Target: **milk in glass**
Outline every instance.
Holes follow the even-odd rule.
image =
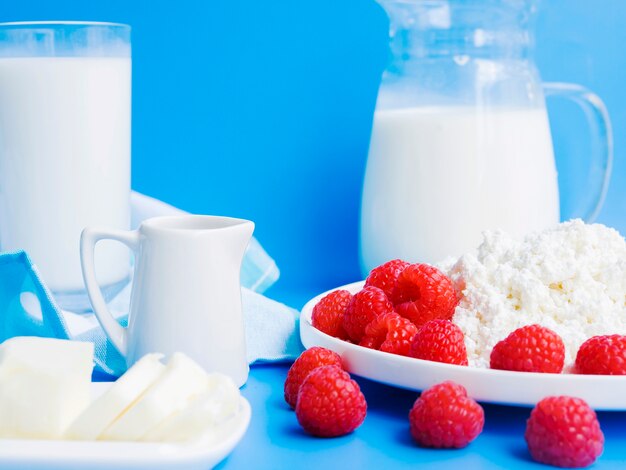
[[[54,291],[77,291],[84,288],[80,269],[79,242],[81,231],[86,226],[95,224],[125,229],[129,228],[130,164],[130,127],[131,57],[71,57],[0,57],[0,242],[3,250],[25,249],[38,268],[46,284]],[[96,251],[99,283],[109,285],[125,279],[129,271],[129,256],[126,247],[105,241]]]

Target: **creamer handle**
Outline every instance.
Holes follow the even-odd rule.
[[[126,245],[135,252],[139,249],[140,235],[138,231],[124,231],[101,228],[87,227],[82,231],[80,243],[81,266],[86,289],[96,317],[110,341],[124,358],[127,354],[127,330],[121,326],[109,311],[97,281],[95,272],[94,257],[95,246],[98,241],[105,239],[116,240]]]

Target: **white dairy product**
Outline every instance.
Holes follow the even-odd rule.
[[[91,404],[71,425],[66,434],[66,438],[80,440],[96,440],[108,426],[138,401],[146,390],[159,378],[166,368],[160,361],[162,354],[147,354],[138,361],[123,375],[102,395]]]
[[[83,289],[79,255],[79,240],[82,229],[89,225],[100,225],[123,229],[129,229],[130,165],[130,118],[131,58],[99,57],[29,57],[23,58],[0,58],[0,245],[3,250],[25,249],[37,265],[48,286],[54,291],[74,291]],[[105,285],[120,281],[129,273],[129,251],[119,244],[108,241],[99,245],[96,251],[96,265],[99,281]]]
[[[566,371],[571,370],[579,345],[591,336],[609,334],[626,334],[626,241],[617,231],[599,224],[585,224],[580,219],[560,224],[555,228],[530,234],[521,242],[501,231],[489,231],[484,234],[484,239],[477,252],[464,255],[455,263],[451,261],[442,264],[442,268],[451,278],[462,296],[452,320],[463,330],[470,366],[489,367],[489,358],[494,345],[519,327],[536,323],[551,329],[561,336],[565,345],[565,359]]]
[[[93,343],[33,337],[15,337],[0,344],[0,438],[104,440],[179,442],[199,438],[206,444],[216,441],[229,433],[239,412],[240,394],[232,379],[222,373],[209,374],[189,357],[181,353],[175,353],[165,367],[160,361],[162,354],[148,354],[143,357],[91,404],[91,375],[93,364]]]
[[[0,438],[23,438],[54,439],[61,438],[70,424],[89,404],[91,396],[91,376],[93,365],[93,343],[33,337],[14,337],[0,344]]]
[[[120,416],[100,435],[99,439],[104,440],[132,441],[139,440],[163,421],[172,415],[185,409],[193,398],[206,391],[209,385],[209,380],[205,370],[187,356],[181,353],[174,353],[168,363],[166,368],[158,378],[134,404]]]
[[[237,413],[239,408],[240,395],[239,390],[230,377],[219,373],[209,374],[208,389],[203,393],[192,400],[185,409],[167,418],[143,437],[142,441],[152,441],[175,442],[186,441],[196,438],[202,438],[204,442],[212,437],[217,437],[220,433],[222,425]]]
[[[369,270],[391,259],[400,258],[413,262],[436,262],[449,256],[460,256],[479,244],[482,231],[489,229],[502,229],[519,239],[529,232],[555,226],[559,220],[559,196],[548,118],[544,108],[485,108],[441,106],[401,109],[382,109],[375,112],[362,199],[361,220],[361,258],[363,267]]]

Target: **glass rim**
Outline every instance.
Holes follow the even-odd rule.
[[[47,26],[51,27],[56,26],[60,27],[63,26],[108,27],[115,27],[128,29],[132,28],[128,24],[112,22],[89,21],[59,20],[47,20],[43,21],[26,21],[4,22],[0,22],[0,28],[11,27],[15,26],[19,27],[40,26]]]

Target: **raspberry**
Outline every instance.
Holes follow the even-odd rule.
[[[417,333],[417,328],[408,320],[393,312],[381,314],[366,326],[365,331],[365,335],[361,340],[360,345],[390,353],[399,355],[408,356],[412,337]]]
[[[449,320],[440,320],[432,320],[423,325],[412,341],[409,355],[415,358],[445,363],[468,366],[468,358],[464,340],[464,336],[460,328]]]
[[[575,363],[576,373],[583,374],[610,375],[626,375],[626,336],[620,335],[593,336],[583,343],[578,350]]]
[[[310,372],[319,367],[330,365],[342,366],[341,358],[337,353],[321,347],[312,347],[301,354],[292,365],[289,370],[287,376],[284,386],[284,397],[286,402],[293,408],[295,408],[300,387]]]
[[[481,433],[484,425],[484,413],[481,406],[467,395],[466,388],[451,381],[447,381],[436,385],[423,392],[415,402],[409,414],[410,428],[411,434],[418,444],[425,447],[446,448],[461,448],[466,446]]]
[[[448,277],[435,267],[425,264],[413,264],[405,268],[399,275],[392,295],[392,299],[396,312],[413,322],[418,327],[433,319],[451,319],[458,301],[458,297],[451,281]]]
[[[351,379],[348,373],[336,366],[323,366],[310,373],[302,385],[298,397],[296,408],[296,415],[299,422],[305,431],[313,435],[323,437],[334,437],[350,433],[363,423],[366,415],[367,405],[364,397],[357,383]]]
[[[565,356],[565,348],[562,340],[554,331],[534,323],[517,329],[495,345],[490,355],[490,368],[496,369],[525,372],[562,373]]]
[[[347,309],[343,319],[343,326],[349,338],[356,343],[360,342],[365,333],[365,327],[376,317],[384,313],[393,312],[393,306],[382,290],[376,287],[371,286],[365,288],[354,295]]]
[[[525,438],[532,458],[539,462],[560,467],[584,467],[592,464],[603,451],[604,437],[595,413],[584,400],[578,398],[563,396],[543,398],[532,411],[526,427]]]
[[[343,326],[343,317],[352,298],[352,294],[345,290],[336,290],[322,298],[314,307],[312,313],[312,323],[315,328],[331,336],[344,340],[348,338]]]
[[[396,258],[395,260],[389,261],[373,269],[370,273],[365,282],[365,286],[372,286],[380,288],[390,299],[394,288],[399,275],[410,263]]]

